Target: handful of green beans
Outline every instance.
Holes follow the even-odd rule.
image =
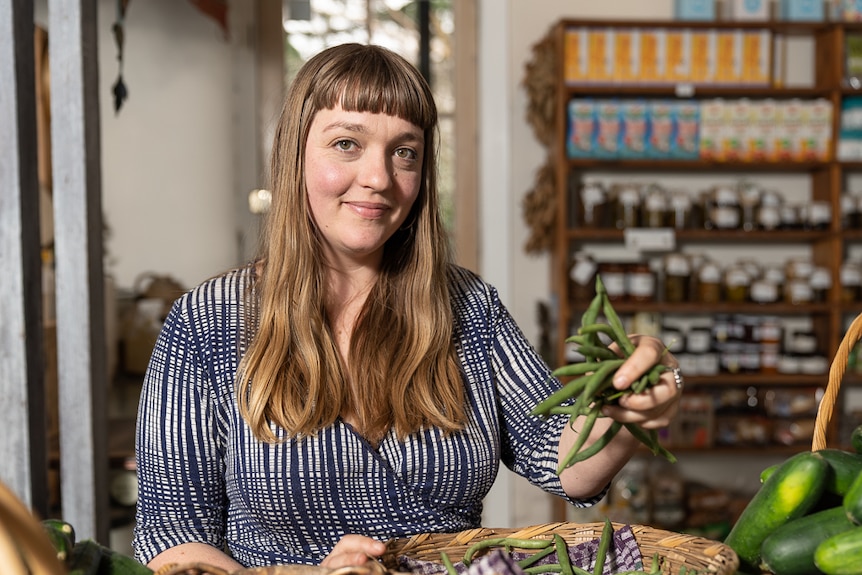
[[[567,343],[576,344],[578,352],[584,356],[584,361],[563,366],[554,371],[553,375],[560,378],[573,378],[531,410],[534,415],[545,416],[562,413],[570,416],[570,424],[580,416],[584,417],[583,425],[574,444],[556,469],[558,474],[572,465],[593,456],[606,446],[623,427],[650,449],[654,455],[661,455],[672,462],[676,461],[675,456],[659,444],[656,430],[646,430],[634,423],[613,422],[598,440],[585,448],[585,443],[601,413],[602,407],[617,402],[624,394],[641,393],[658,382],[660,375],[669,368],[660,364],[654,366],[626,390],[617,390],[612,384],[614,373],[634,351],[635,347],[628,336],[618,315],[612,306],[601,278],[596,276],[596,294],[582,317],[579,331],[567,339]],[[605,340],[616,343],[619,353],[613,350]],[[605,322],[599,321],[600,316],[604,316]]]

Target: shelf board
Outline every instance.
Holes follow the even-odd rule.
[[[795,386],[809,387],[826,386],[828,379],[828,373],[810,375],[806,374],[774,374],[752,373],[723,373],[713,376],[685,376],[686,389],[697,387],[733,387],[753,385],[758,386],[782,387],[786,386],[797,387]]]
[[[634,159],[612,158],[568,158],[567,162],[570,169],[611,171],[624,170],[631,171],[724,172],[728,171],[741,172],[780,172],[785,173],[789,171],[797,173],[815,172],[827,169],[833,163],[826,161],[802,162],[773,162],[711,161],[696,159]],[[857,165],[862,169],[862,162],[855,162],[848,165]]]
[[[812,243],[830,238],[833,232],[827,231],[801,230],[776,230],[772,231],[758,230],[747,231],[741,230],[714,230],[699,229],[695,230],[675,230],[676,241],[720,243],[750,242],[765,243]],[[596,242],[624,242],[624,230],[604,228],[574,228],[568,230],[567,235],[570,240]],[[862,230],[840,232],[847,235],[846,239],[862,239]]]
[[[769,30],[776,33],[791,34],[810,34],[827,31],[836,26],[841,26],[847,29],[861,29],[860,23],[848,22],[802,21],[788,21],[772,20],[758,21],[714,20],[707,21],[626,19],[579,19],[567,18],[560,21],[561,27],[625,27],[640,28],[693,29],[728,29],[751,30]]]
[[[700,302],[681,302],[677,303],[663,302],[636,302],[614,301],[613,306],[617,312],[624,315],[639,312],[673,314],[683,315],[720,314],[782,315],[780,316],[828,314],[834,307],[827,303],[797,304],[782,303],[762,304],[747,302],[722,302],[707,304]],[[587,309],[589,302],[571,302],[572,309],[576,310]]]
[[[643,98],[654,97],[688,99],[719,98],[740,98],[763,99],[767,98],[784,99],[810,99],[831,97],[832,91],[826,88],[810,87],[791,87],[697,84],[681,82],[673,84],[645,85],[625,83],[567,83],[565,87],[567,98],[588,97],[620,97]],[[862,94],[862,91],[846,88],[846,94]]]

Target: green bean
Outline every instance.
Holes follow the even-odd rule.
[[[558,368],[552,372],[552,375],[556,377],[561,377],[587,374],[597,369],[602,365],[603,361],[596,361],[592,362],[580,362],[571,364]],[[618,356],[613,357],[609,361],[617,361],[621,364],[624,362]]]
[[[593,571],[593,575],[602,575],[604,565],[613,537],[614,530],[612,524],[608,518],[605,518],[605,521],[598,549],[596,555],[596,560]]]
[[[560,404],[574,396],[581,393],[595,373],[594,371],[592,374],[586,375],[571,381],[564,385],[534,407],[530,414],[537,415],[545,415],[551,407]]]
[[[537,552],[519,561],[518,562],[519,567],[524,568],[528,567],[532,565],[538,561],[550,555],[555,552],[555,548],[553,546],[549,546],[544,549]]]
[[[568,552],[568,548],[564,539],[556,532],[554,536],[555,547],[559,563],[561,567],[561,575],[574,575],[570,558]]]
[[[499,538],[489,538],[473,544],[466,551],[462,561],[466,567],[468,566],[474,555],[479,551],[490,547],[503,546],[527,549],[543,549],[552,545],[553,541],[549,539],[523,539],[504,537]]]
[[[574,454],[570,452],[564,461],[558,466],[557,471],[558,475],[565,469],[596,454],[608,444],[620,430],[622,426],[621,422],[613,421],[605,433],[589,446]]]
[[[525,573],[529,575],[545,573],[561,573],[561,566],[558,564],[545,564],[543,565],[534,566],[524,569]]]
[[[571,417],[578,415],[578,407],[573,404],[571,405],[556,405],[547,410],[547,414],[552,415],[568,415]]]
[[[458,575],[458,571],[454,566],[448,555],[444,552],[441,552],[441,558],[442,562],[446,569],[448,575]]]
[[[598,345],[581,344],[577,347],[576,351],[583,355],[585,357],[595,358],[601,360],[614,360],[619,358],[620,356],[608,348]]]
[[[587,336],[596,335],[602,333],[614,339],[616,334],[611,326],[605,323],[593,323],[591,324],[581,326],[578,331],[578,335]],[[575,335],[570,337],[576,337]],[[574,343],[578,343],[576,340]]]
[[[634,351],[634,347],[625,330],[620,319],[609,300],[605,299],[603,306],[603,310],[608,323],[613,329],[616,343],[620,346],[626,357],[630,356]]]

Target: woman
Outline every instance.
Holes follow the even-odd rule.
[[[532,417],[529,411],[559,385],[509,316],[495,290],[475,275],[453,265],[439,212],[435,170],[437,116],[431,92],[419,73],[400,56],[376,46],[344,45],[323,51],[304,66],[290,88],[278,126],[271,167],[273,203],[259,260],[206,282],[175,302],[153,353],[140,403],[137,442],[139,497],[134,543],[137,557],[154,569],[164,564],[200,561],[234,570],[240,566],[304,563],[331,566],[355,565],[384,553],[384,540],[429,531],[457,531],[479,525],[483,501],[502,462],[540,487],[583,507],[598,501],[611,478],[633,454],[638,441],[623,432],[597,455],[557,475],[554,469],[577,435],[563,417]],[[675,412],[679,393],[669,374],[647,395],[626,398],[606,415],[652,428],[665,427]],[[642,337],[635,353],[618,371],[614,384],[622,389],[659,361],[676,365],[657,340]]]

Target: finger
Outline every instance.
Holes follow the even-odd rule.
[[[347,553],[329,554],[321,563],[321,565],[332,569],[344,567],[363,565],[371,559],[368,555],[360,552],[351,552]]]
[[[614,376],[613,383],[615,388],[620,389],[628,388],[631,384],[655,365],[661,362],[666,352],[665,346],[657,338],[649,336],[630,336],[635,346],[635,350],[622,366],[618,368]]]

